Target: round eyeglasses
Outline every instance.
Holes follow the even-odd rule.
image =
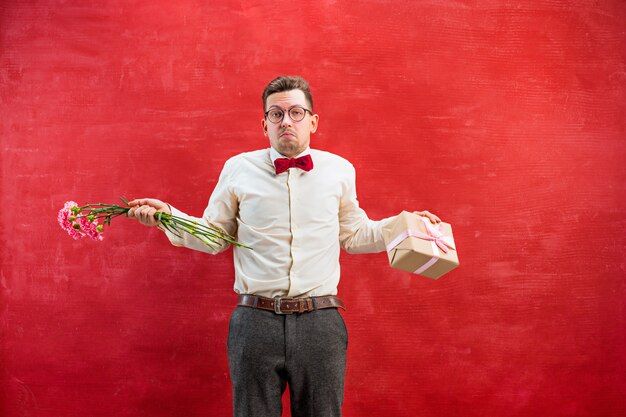
[[[297,122],[302,121],[305,117],[307,112],[312,113],[311,111],[301,106],[292,106],[286,111],[292,121]],[[282,122],[285,114],[285,110],[277,107],[274,107],[265,112],[265,117],[269,119],[269,121],[276,124]]]

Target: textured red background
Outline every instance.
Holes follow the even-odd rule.
[[[115,202],[118,195],[160,197],[190,214],[201,215],[224,161],[235,153],[269,146],[261,131],[261,91],[269,80],[280,74],[302,74],[311,82],[321,125],[311,145],[343,155],[355,164],[360,202],[373,219],[410,209],[429,209],[453,225],[462,266],[437,282],[389,269],[385,255],[342,256],[343,276],[339,291],[350,309],[344,314],[350,333],[344,416],[592,416],[626,416],[625,230],[626,226],[626,4],[622,1],[541,0],[437,1],[177,1],[154,1],[73,1],[2,2],[0,6],[1,262],[0,415],[57,417],[230,416],[231,400],[225,345],[228,319],[234,304],[232,252],[216,257],[172,247],[158,231],[121,219],[113,224],[104,242],[73,241],[56,225],[56,213],[66,200]]]

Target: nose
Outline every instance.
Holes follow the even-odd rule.
[[[292,122],[291,118],[288,113],[289,112],[284,112],[283,117],[280,123],[281,127],[291,126]]]

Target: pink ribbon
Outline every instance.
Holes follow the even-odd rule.
[[[434,242],[444,253],[448,253],[449,249],[456,250],[451,236],[446,236],[439,230],[439,226],[436,226],[430,223],[430,221],[423,217],[421,218],[424,222],[427,234],[418,230],[408,229],[402,232],[388,244],[386,248],[388,252],[408,237],[415,237]]]

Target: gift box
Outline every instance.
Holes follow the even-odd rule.
[[[458,266],[459,262],[450,224],[442,222],[437,224],[432,224],[428,218],[410,212],[402,211],[395,220],[387,224],[382,230],[390,264],[392,267],[430,278],[437,279]]]

